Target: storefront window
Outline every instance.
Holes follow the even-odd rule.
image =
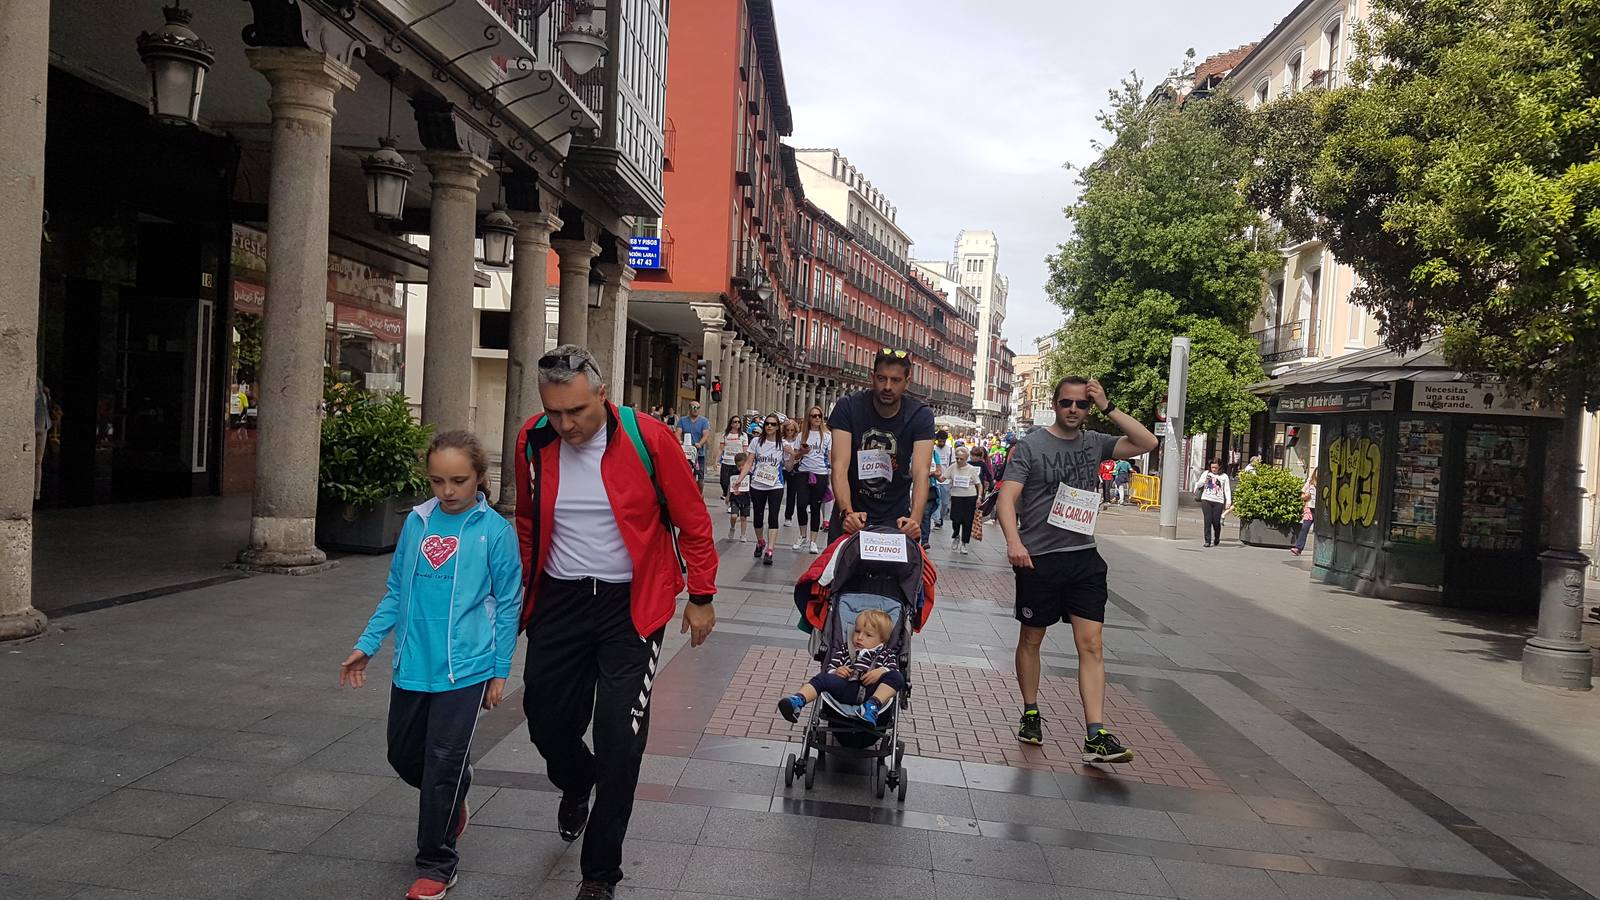
[[[1390,534],[1390,540],[1398,543],[1437,545],[1438,511],[1442,480],[1442,465],[1445,439],[1442,421],[1427,419],[1400,420],[1398,426]]]
[[[1529,487],[1527,470],[1529,430],[1525,425],[1476,423],[1466,429],[1461,542],[1462,548],[1501,551],[1516,551],[1522,548],[1524,519]]]

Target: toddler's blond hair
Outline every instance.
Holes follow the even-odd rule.
[[[859,613],[856,621],[858,625],[869,626],[886,644],[892,633],[893,627],[893,620],[886,611],[876,609],[868,609]]]

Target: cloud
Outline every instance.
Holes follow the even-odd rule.
[[[1180,64],[1191,46],[1201,58],[1262,38],[1295,5],[1287,0],[1239,0],[1204,8],[1176,0],[1106,3],[1028,0],[1006,4],[968,0],[776,0],[786,84],[795,120],[795,146],[839,147],[899,208],[899,224],[914,237],[918,258],[948,258],[962,228],[993,228],[1001,242],[1001,271],[1012,281],[1005,334],[1018,352],[1031,352],[1033,340],[1060,327],[1062,314],[1045,296],[1046,258],[1070,233],[1061,211],[1075,196],[1074,180],[1064,163],[1086,164],[1095,158],[1090,142],[1102,134],[1094,118],[1110,91],[1133,69],[1152,82]]]

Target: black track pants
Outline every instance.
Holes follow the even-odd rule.
[[[525,675],[524,705],[532,741],[546,761],[550,781],[565,794],[595,793],[581,855],[582,879],[614,883],[622,880],[622,849],[647,740],[650,691],[659,664],[662,630],[647,638],[638,636],[631,617],[630,586],[588,579],[569,581],[543,577],[527,631],[529,637]],[[583,741],[592,719],[594,751]]]
[[[489,682],[441,692],[419,692],[392,686],[387,730],[389,763],[406,783],[420,790],[416,863],[419,875],[449,883],[458,863],[454,834],[459,809],[471,785],[469,756],[479,708]]]

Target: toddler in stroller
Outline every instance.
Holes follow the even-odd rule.
[[[891,788],[904,801],[907,783],[899,720],[908,714],[913,688],[911,637],[927,620],[933,606],[936,575],[917,542],[896,531],[849,534],[832,543],[797,582],[795,596],[803,630],[811,632],[813,657],[821,664],[819,674],[794,694],[779,700],[778,710],[788,721],[804,724],[799,753],[788,756],[784,772],[787,787],[800,775],[809,790],[823,761],[831,756],[868,765],[873,792],[881,799]],[[800,714],[809,706],[809,717]]]
[[[906,684],[896,655],[887,648],[893,629],[893,621],[888,613],[879,609],[864,609],[856,617],[850,644],[839,648],[827,660],[827,669],[813,677],[795,693],[778,700],[778,712],[791,723],[798,723],[800,709],[825,694],[842,704],[844,712],[876,727],[880,712],[889,706]],[[871,695],[863,697],[871,689]]]

